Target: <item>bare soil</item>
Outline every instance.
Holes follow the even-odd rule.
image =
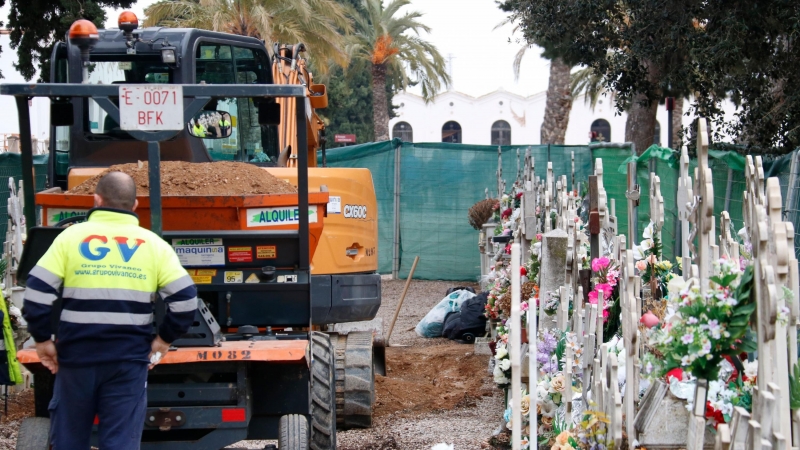
[[[451,410],[457,407],[474,407],[481,397],[493,395],[493,390],[484,388],[483,381],[487,374],[488,356],[474,355],[472,346],[460,344],[451,341],[439,346],[416,348],[395,348],[391,347],[387,349],[387,377],[376,376],[377,399],[374,408],[374,417],[380,417],[396,413],[394,417],[414,417],[435,411]]]
[[[8,414],[5,414],[3,406],[3,400],[0,396],[0,449],[12,449],[16,447],[17,432],[22,420],[33,415],[34,407],[34,398],[32,389],[26,389],[17,394],[9,392],[8,409]]]
[[[251,164],[236,162],[193,163],[178,161],[164,161],[160,163],[162,196],[243,195],[266,194],[285,194],[296,193],[297,189],[289,183],[274,176],[265,170]],[[93,194],[97,184],[102,176],[113,171],[123,172],[131,176],[137,184],[137,196],[149,196],[149,181],[148,162],[141,162],[111,166],[100,174],[71,189],[66,193],[82,195]]]

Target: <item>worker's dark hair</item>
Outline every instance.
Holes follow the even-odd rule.
[[[122,172],[113,171],[107,174],[102,177],[96,186],[95,193],[101,197],[103,201],[103,206],[110,208],[132,211],[136,200],[136,185],[133,179],[128,175]]]

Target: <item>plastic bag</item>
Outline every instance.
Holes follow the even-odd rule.
[[[466,300],[475,296],[475,294],[466,290],[457,290],[445,297],[420,321],[415,330],[418,335],[429,338],[442,337],[443,325],[444,321],[448,313],[453,312],[460,312],[460,305]]]

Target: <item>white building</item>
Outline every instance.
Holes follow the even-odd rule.
[[[501,89],[479,97],[474,97],[452,90],[440,94],[428,104],[418,95],[402,91],[393,97],[397,117],[390,120],[390,135],[410,142],[456,142],[479,145],[535,145],[541,143],[541,127],[543,122],[546,99],[546,91],[528,97],[524,97]],[[574,100],[565,139],[565,145],[582,145],[590,142],[590,132],[595,131],[603,142],[624,142],[627,114],[617,115],[610,96],[602,96],[593,110],[586,102],[582,94]],[[667,112],[664,105],[660,105],[657,114],[657,127],[654,142],[667,146]],[[684,126],[690,125],[692,118],[683,116]],[[729,103],[724,109],[733,111],[733,106]],[[685,102],[684,111],[688,110],[688,102]]]

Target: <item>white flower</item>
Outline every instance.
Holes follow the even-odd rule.
[[[508,352],[505,346],[497,346],[496,351],[496,359],[499,360],[503,359],[504,357],[508,355]]]
[[[691,363],[689,356],[683,356],[681,360],[681,365],[684,366],[689,366]]]
[[[644,259],[644,249],[637,245],[634,245],[632,249],[634,259],[638,261]]]
[[[505,371],[509,370],[511,367],[511,363],[510,359],[504,359],[498,363],[498,366],[501,367],[502,370]]]
[[[654,227],[654,223],[651,221],[645,228],[643,232],[643,237],[645,240],[649,240],[653,238]]]
[[[756,360],[751,362],[747,361],[743,362],[745,375],[750,379],[755,378],[758,372],[758,361]]]
[[[686,286],[686,281],[680,276],[675,276],[668,282],[667,287],[669,294],[669,299],[678,299],[680,294]]]

